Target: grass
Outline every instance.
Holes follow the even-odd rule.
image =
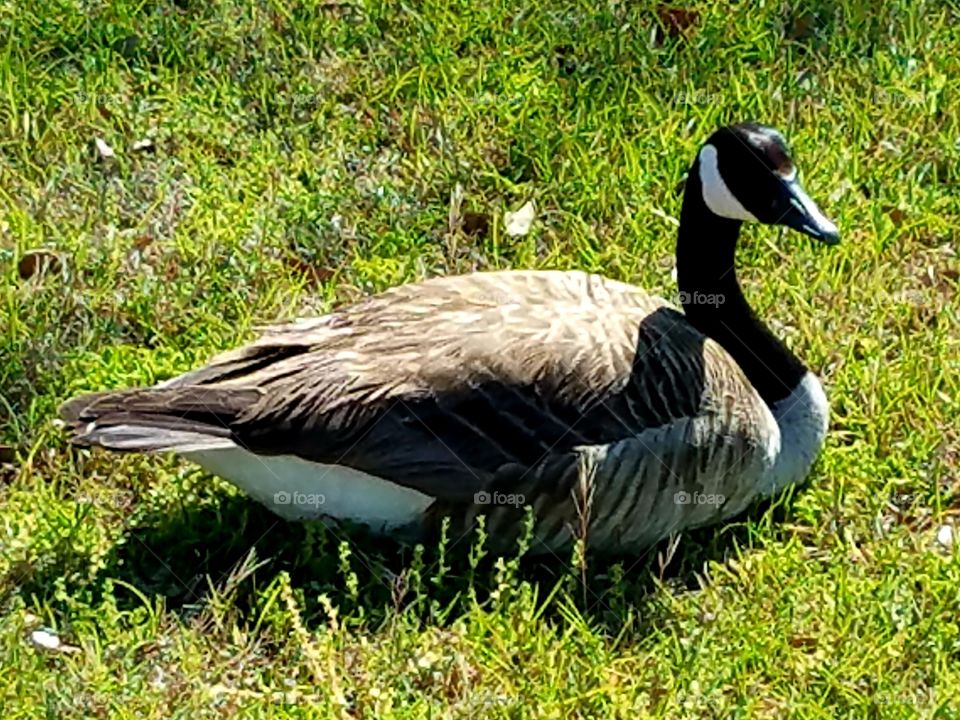
[[[960,718],[960,551],[936,540],[960,522],[960,359],[958,282],[960,9],[944,2],[693,3],[670,15],[651,2],[382,2],[54,0],[41,5],[0,1],[0,441],[8,446],[0,474],[0,695],[3,718],[78,717],[633,718],[637,717]],[[328,309],[393,285],[437,274],[512,267],[583,268],[669,294],[679,184],[698,144],[720,123],[758,118],[786,131],[808,190],[841,227],[843,244],[827,250],[788,232],[750,228],[740,250],[742,280],[753,303],[823,378],[833,405],[831,433],[809,484],[725,527],[701,531],[639,558],[535,561],[484,557],[481,536],[438,548],[409,548],[370,539],[361,530],[281,523],[225,483],[171,459],[73,452],[55,423],[57,404],[76,392],[156,382],[253,336],[255,324]],[[506,237],[502,215],[532,199],[538,220],[525,238]],[[53,250],[61,265],[23,280],[17,270],[25,253]],[[52,651],[30,641],[38,629],[56,634],[64,645]],[[114,158],[97,159],[95,138],[114,149]]]

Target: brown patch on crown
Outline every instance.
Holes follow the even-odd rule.
[[[740,141],[750,151],[753,156],[764,164],[768,170],[780,178],[786,180],[792,180],[797,171],[790,157],[788,148],[785,140],[778,130],[769,126],[751,122],[745,122],[727,126],[722,129]]]
[[[789,177],[796,170],[779,135],[763,129],[750,129],[747,137],[764,156],[770,167],[775,173],[783,177]]]
[[[783,177],[788,177],[796,171],[790,158],[782,146],[775,142],[770,142],[766,148],[766,154],[773,166],[774,172]]]
[[[779,176],[785,178],[792,178],[796,173],[796,169],[788,157],[783,163],[776,165],[774,172]]]

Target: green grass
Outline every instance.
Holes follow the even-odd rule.
[[[957,296],[960,213],[960,9],[943,2],[695,3],[699,15],[682,38],[662,29],[651,2],[305,2],[55,0],[42,4],[0,2],[0,438],[15,454],[0,470],[0,706],[4,720],[43,717],[350,717],[367,718],[581,717],[960,718],[960,551],[937,544],[939,528],[960,521],[960,301]],[[482,537],[424,551],[372,540],[359,529],[284,524],[225,483],[171,459],[79,453],[68,448],[55,422],[57,404],[76,392],[157,382],[253,336],[254,325],[329,308],[393,285],[437,274],[510,267],[583,268],[669,294],[679,184],[697,146],[719,123],[756,118],[785,130],[808,190],[841,227],[843,244],[828,250],[789,232],[749,228],[740,253],[742,280],[752,301],[823,378],[833,405],[831,433],[808,486],[726,527],[702,531],[636,559],[495,560],[482,554]],[[60,253],[63,269],[22,280],[17,269],[23,253],[39,247]],[[533,199],[539,220],[524,239],[505,236],[502,213]],[[33,630],[54,631],[73,651],[45,651],[30,642]],[[461,192],[467,227],[450,227],[451,198]],[[116,150],[112,161],[95,160],[95,137]],[[148,137],[153,151],[131,149]]]

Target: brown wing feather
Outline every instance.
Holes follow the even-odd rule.
[[[447,500],[460,502],[504,475],[503,468],[533,469],[560,457],[571,457],[579,446],[611,443],[719,407],[728,396],[750,403],[752,389],[727,354],[708,343],[712,362],[726,366],[720,373],[705,366],[705,338],[664,302],[628,285],[577,272],[501,272],[442,278],[397,288],[323,317],[270,327],[255,342],[214,359],[209,365],[137,395],[117,396],[117,410],[130,410],[129,400],[156,394],[156,405],[188,412],[189,420],[229,429],[234,441],[262,454],[292,454],[318,462],[343,464]],[[202,393],[206,410],[198,407],[197,394]]]

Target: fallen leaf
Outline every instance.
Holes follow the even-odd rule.
[[[34,249],[26,252],[21,258],[18,265],[18,271],[21,279],[26,280],[32,277],[42,275],[48,272],[58,272],[62,269],[63,265],[62,261],[59,255],[53,251],[45,249]]]
[[[115,158],[115,153],[112,147],[105,142],[102,138],[96,137],[94,140],[94,144],[98,159],[104,161]]]
[[[131,248],[126,255],[126,259],[130,270],[135,270],[140,267],[141,263],[150,259],[157,259],[161,253],[153,245],[154,238],[148,233],[136,235],[133,240]]]
[[[818,644],[818,641],[816,637],[806,636],[792,636],[789,642],[792,647],[797,648],[816,648]]]
[[[80,651],[78,647],[64,644],[56,634],[40,629],[42,630],[35,630],[30,633],[30,638],[34,645],[39,648],[47,651],[71,653]]]
[[[333,278],[334,272],[332,269],[312,264],[294,256],[286,258],[286,265],[296,273],[300,275],[311,284],[319,284]]]
[[[793,40],[802,41],[811,37],[816,33],[817,27],[817,16],[813,13],[803,13],[793,18],[790,22],[786,32],[786,38]]]
[[[515,212],[506,212],[504,216],[504,224],[507,235],[513,237],[524,236],[529,233],[531,227],[536,215],[535,206],[532,201],[529,201]]]
[[[119,49],[120,54],[129,59],[133,56],[140,45],[142,40],[136,35],[127,35],[119,44],[118,51]]]
[[[878,144],[878,148],[883,150],[890,154],[899,155],[901,151],[899,146],[893,142],[887,139],[882,139]]]
[[[463,213],[461,225],[464,234],[471,237],[482,237],[486,235],[489,229],[490,217],[484,213],[472,212],[468,212]]]
[[[558,71],[561,76],[568,77],[574,74],[578,68],[577,60],[575,56],[573,47],[569,45],[562,45],[554,48],[554,57]]]
[[[944,524],[938,529],[937,536],[937,542],[943,549],[948,551],[952,549],[955,539],[954,529],[952,525]]]
[[[894,206],[886,205],[881,209],[890,218],[895,227],[900,227],[906,215],[905,211]]]
[[[699,22],[700,15],[698,11],[668,6],[669,5],[661,5],[657,7],[656,13],[662,27],[670,37],[676,37],[685,36],[687,32]]]
[[[853,183],[850,180],[846,179],[837,184],[828,197],[828,201],[831,205],[839,203],[843,199],[846,194],[855,188]]]
[[[130,148],[134,152],[151,152],[155,150],[154,142],[150,138],[146,138],[135,141]]]
[[[453,233],[462,222],[461,210],[464,196],[464,191],[461,184],[457,182],[450,194],[448,216],[448,231]]]
[[[153,243],[153,237],[149,234],[139,234],[135,239],[133,243],[134,248],[139,251],[143,251],[149,246]]]

